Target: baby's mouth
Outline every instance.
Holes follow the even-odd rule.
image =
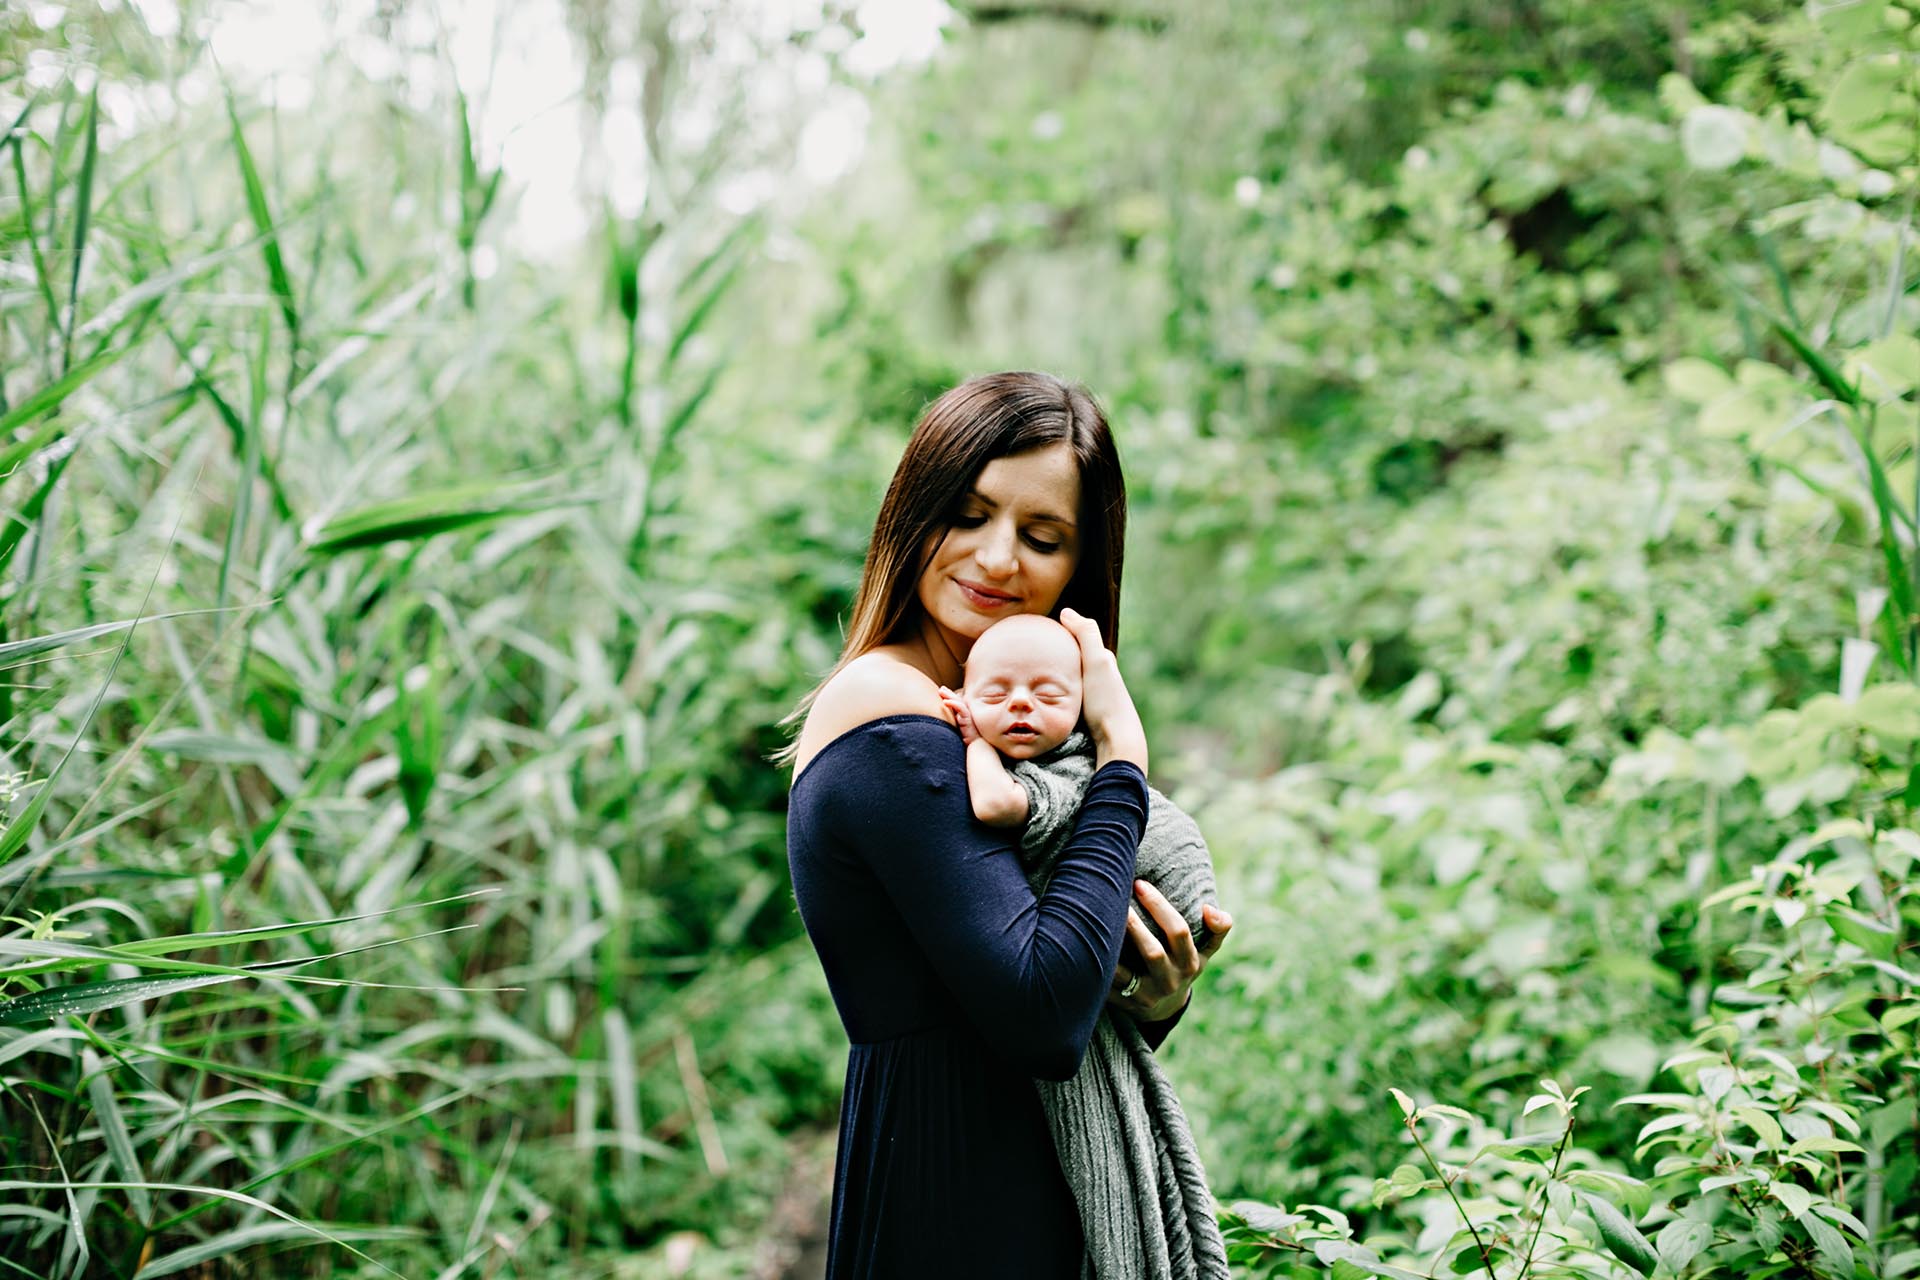
[[[1016,722],[1006,730],[1008,737],[1036,737],[1038,731],[1031,726],[1024,722]]]

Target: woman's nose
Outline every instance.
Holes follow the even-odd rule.
[[[1011,576],[1017,568],[1017,559],[1011,534],[998,532],[989,528],[976,546],[975,557],[983,572],[1001,578]]]

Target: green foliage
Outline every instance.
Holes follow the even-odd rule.
[[[0,1271],[65,1277],[216,1273],[744,1275],[773,1267],[764,1229],[793,1159],[833,1123],[845,1041],[786,894],[778,722],[835,655],[877,497],[918,408],[977,368],[1043,366],[1086,379],[1112,411],[1132,487],[1123,653],[1169,787],[1208,831],[1237,928],[1165,1051],[1228,1216],[1235,1263],[1250,1275],[1912,1275],[1917,1268],[1914,813],[1920,798],[1919,342],[1912,232],[1920,90],[1908,4],[1220,4],[1162,23],[960,8],[938,60],[871,81],[838,60],[840,18],[764,45],[821,53],[833,84],[873,103],[868,164],[822,200],[743,216],[705,184],[756,172],[749,132],[708,136],[739,79],[685,12],[573,4],[591,135],[631,107],[649,151],[640,207],[587,183],[599,226],[570,257],[519,244],[516,185],[476,84],[398,84],[339,54],[322,60],[307,112],[210,63],[202,32],[158,38],[126,8],[0,13],[0,443],[0,1167]],[[411,6],[394,4],[363,35],[399,48]]]

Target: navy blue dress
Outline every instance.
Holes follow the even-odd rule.
[[[951,725],[930,715],[893,715],[856,727],[821,748],[798,777],[790,795],[787,848],[797,904],[852,1044],[841,1111],[827,1269],[829,1277],[1078,1277],[1083,1247],[1077,1211],[1058,1165],[1032,1078],[1066,1079],[1078,1069],[1121,949],[1136,857],[1148,807],[1145,778],[1133,763],[1109,762],[1092,779],[1073,836],[1043,897],[1035,899],[1016,853],[1017,830],[988,828],[971,815],[962,738]],[[1157,1044],[1176,1019],[1141,1029]]]

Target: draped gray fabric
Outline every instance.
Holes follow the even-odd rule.
[[[1104,1008],[1079,1071],[1067,1082],[1036,1081],[1063,1171],[1079,1208],[1086,1248],[1082,1271],[1084,1280],[1228,1280],[1227,1258],[1204,1173],[1186,1118],[1169,1080],[1130,1016]],[[1029,815],[1020,846],[1025,871],[1037,891],[1043,889],[1075,821],[1096,761],[1088,735],[1078,731],[1058,747],[1009,769],[1028,793]],[[1149,815],[1136,864],[1136,876],[1154,885],[1184,916],[1197,941],[1205,936],[1200,906],[1216,897],[1209,852],[1194,821],[1151,787]],[[1146,911],[1141,913],[1150,930],[1165,939]]]

